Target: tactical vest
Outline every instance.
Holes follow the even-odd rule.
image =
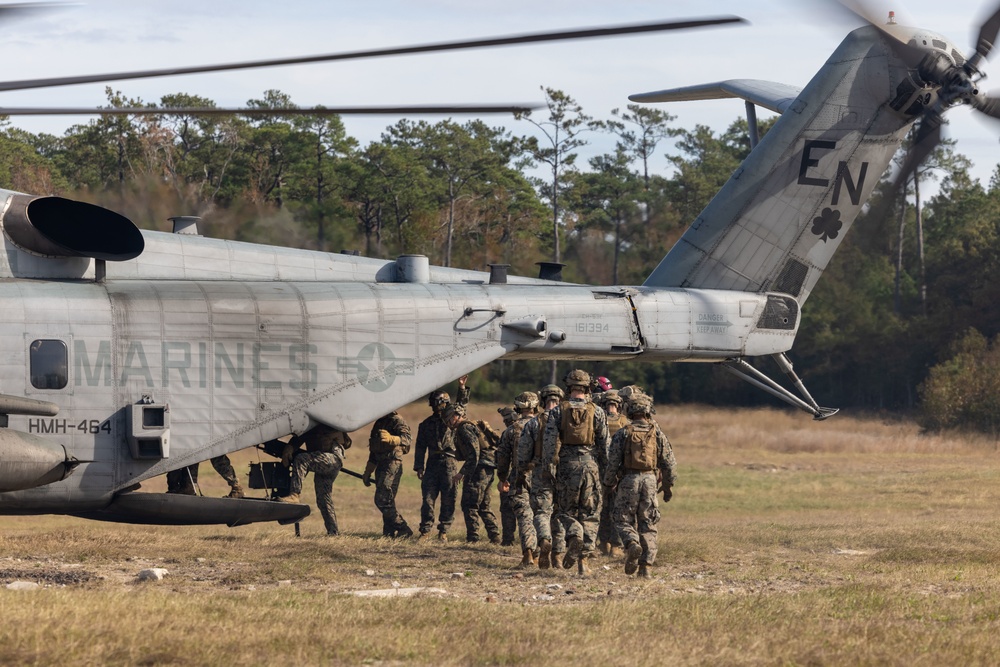
[[[612,436],[619,430],[629,425],[630,421],[625,415],[619,413],[613,416],[609,414],[607,416],[608,435]]]
[[[575,404],[569,401],[562,401],[561,406],[561,417],[560,432],[562,444],[575,446],[594,445],[594,417],[596,406],[591,402],[587,402],[582,405]]]
[[[642,472],[655,470],[657,462],[657,428],[652,424],[632,424],[626,428],[624,459],[624,466],[627,470]]]
[[[466,424],[471,425],[478,438],[478,446],[480,452],[492,452],[494,448],[485,436],[480,428],[473,422],[463,419],[457,425],[456,423],[454,430],[457,431],[462,425]],[[463,459],[467,458],[468,454],[467,452],[459,452]],[[459,446],[460,440],[456,439],[456,446]]]
[[[534,460],[541,460],[542,456],[544,436],[549,411],[545,411],[537,416],[538,424],[538,429],[535,440],[534,453]]]
[[[525,425],[526,425],[530,418],[525,419],[520,417],[507,428],[512,432],[510,437],[512,442],[511,453],[511,469],[519,471],[518,460],[518,444]]]

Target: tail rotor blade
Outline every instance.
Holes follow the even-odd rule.
[[[972,105],[976,110],[996,119],[1000,119],[1000,97],[996,97],[985,95],[977,95],[972,98]]]
[[[998,6],[994,13],[985,20],[980,29],[977,41],[976,52],[982,59],[987,59],[1000,33],[1000,6]]]

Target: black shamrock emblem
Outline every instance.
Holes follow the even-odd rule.
[[[812,233],[820,237],[825,242],[829,239],[836,239],[843,224],[840,218],[840,211],[829,208],[824,208],[821,215],[813,219]]]

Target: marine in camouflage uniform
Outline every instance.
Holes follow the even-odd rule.
[[[282,457],[282,464],[287,467],[291,463],[292,469],[289,495],[278,500],[298,504],[306,472],[313,472],[316,501],[328,535],[338,535],[339,531],[332,494],[332,487],[343,465],[346,454],[345,450],[351,447],[352,441],[348,434],[321,424],[318,424],[302,435],[295,435],[285,446]],[[305,451],[301,451],[301,445],[305,445]]]
[[[657,469],[662,476],[664,502],[668,502],[672,496],[672,487],[676,481],[676,463],[671,445],[652,417],[652,400],[640,395],[632,398],[626,406],[633,423],[617,432],[611,442],[608,467],[604,481],[607,485],[617,484],[618,491],[612,515],[626,548],[625,573],[648,577],[648,568],[655,560],[657,549],[657,525],[660,519],[657,494]]]
[[[176,470],[167,473],[167,492],[188,495],[195,495],[194,485],[198,483],[199,465],[198,463]],[[231,489],[226,498],[244,498],[244,492],[229,458],[226,454],[210,459],[211,465],[229,485]]]
[[[451,433],[442,417],[443,410],[451,403],[449,393],[439,390],[432,393],[428,399],[433,413],[419,424],[415,446],[414,470],[421,481],[422,494],[420,536],[426,535],[434,525],[434,510],[438,497],[442,500],[438,517],[438,538],[446,541],[448,531],[454,519],[458,486],[453,480],[458,470],[455,449]],[[459,381],[458,405],[465,405],[469,402],[470,392],[465,383],[464,375]]]
[[[505,454],[506,472],[500,474],[502,469],[500,446],[502,441],[503,433],[495,430],[485,421],[477,422],[484,434],[496,449],[497,475],[497,483],[499,494],[500,522],[501,526],[501,546],[513,546],[517,529],[517,519],[513,505],[514,488],[507,481],[513,458],[510,451]],[[503,419],[505,432],[508,427],[517,420],[517,412],[509,407],[501,407],[497,411]]]
[[[404,420],[395,411],[375,421],[369,439],[369,456],[362,480],[367,487],[371,485],[371,474],[375,473],[375,505],[381,511],[383,519],[383,535],[390,537],[410,537],[413,533],[397,509],[395,501],[402,473],[402,457],[409,451],[411,443],[411,432]]]
[[[611,517],[616,491],[615,487],[603,486],[603,494],[602,507],[598,532],[598,541],[601,552],[613,558],[617,552],[624,545]],[[622,410],[622,400],[617,389],[607,389],[596,395],[594,399],[605,411],[607,420],[609,437],[613,437],[618,430],[628,425],[629,421]],[[606,471],[602,470],[602,480]]]
[[[538,568],[561,567],[566,550],[565,531],[563,525],[554,516],[555,494],[553,481],[545,472],[541,463],[544,431],[549,410],[557,405],[563,396],[563,390],[555,385],[547,385],[539,391],[542,412],[525,424],[518,443],[517,466],[521,476],[520,483],[528,487],[530,504],[534,517],[534,526],[539,545]]]
[[[500,544],[500,530],[495,516],[490,508],[490,491],[494,481],[495,461],[495,451],[481,435],[478,426],[465,418],[465,410],[460,406],[453,404],[444,410],[445,421],[451,429],[459,459],[465,461],[454,479],[461,479],[463,484],[461,503],[467,530],[466,542],[479,542],[479,522],[481,518],[491,543]]]
[[[568,398],[550,411],[544,437],[542,465],[555,480],[556,502],[556,516],[566,530],[567,551],[562,564],[566,569],[577,563],[579,575],[586,576],[589,572],[588,560],[593,557],[596,547],[602,499],[600,471],[606,465],[609,440],[605,412],[589,399],[590,375],[581,370],[573,370],[563,380],[568,389]]]
[[[516,519],[522,550],[522,561],[519,567],[526,568],[536,565],[535,552],[538,548],[537,534],[534,525],[534,514],[531,508],[529,493],[530,487],[525,475],[522,475],[517,466],[517,450],[521,434],[526,424],[533,418],[538,406],[538,396],[532,392],[523,392],[514,399],[517,409],[502,435],[497,450],[497,467],[502,499],[505,493],[510,498],[512,511]]]

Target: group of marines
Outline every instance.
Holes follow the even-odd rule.
[[[653,418],[653,400],[636,386],[593,394],[590,374],[574,369],[564,377],[565,391],[554,384],[515,396],[513,408],[500,408],[506,429],[498,433],[486,421],[471,422],[465,414],[470,395],[463,376],[455,402],[446,391],[434,391],[428,399],[433,413],[419,425],[415,445],[414,470],[421,481],[422,503],[418,539],[425,538],[433,529],[438,498],[437,538],[445,542],[455,514],[459,482],[468,543],[480,540],[480,521],[492,543],[513,546],[516,525],[522,551],[521,568],[575,568],[585,577],[598,550],[611,557],[623,549],[625,574],[647,577],[657,554],[658,495],[669,502],[676,479],[676,465],[671,445]],[[412,537],[413,532],[396,508],[395,499],[412,438],[409,427],[395,411],[374,422],[369,439],[369,458],[362,478],[366,486],[375,485],[375,504],[382,513],[384,537]],[[338,532],[331,490],[351,441],[348,435],[321,425],[287,443],[282,462],[292,467],[291,493],[281,500],[297,503],[306,471],[314,472],[317,502],[329,534]],[[490,509],[491,488],[496,478],[500,495],[501,523]]]

